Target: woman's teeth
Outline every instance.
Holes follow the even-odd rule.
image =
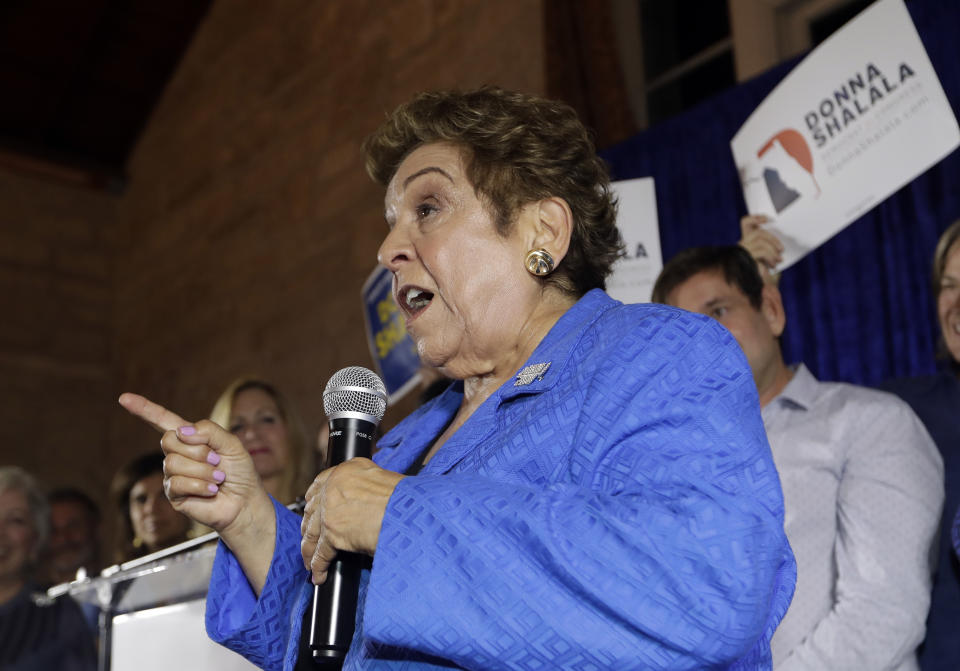
[[[413,310],[418,310],[426,306],[430,301],[433,294],[417,289],[412,288],[407,291],[405,298],[408,307]]]

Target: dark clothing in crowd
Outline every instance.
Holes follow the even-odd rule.
[[[896,394],[909,404],[922,421],[941,452],[944,465],[946,495],[940,529],[937,570],[933,585],[931,605],[928,617],[926,638],[919,651],[918,657],[922,671],[956,671],[960,666],[960,636],[956,635],[960,619],[960,564],[951,544],[951,528],[955,514],[960,506],[960,382],[954,372],[945,370],[936,375],[894,380],[886,383],[883,388]]]
[[[50,599],[33,585],[28,585],[13,598],[0,606],[0,671],[95,671],[97,664],[94,642],[94,636],[76,603],[68,597]]]

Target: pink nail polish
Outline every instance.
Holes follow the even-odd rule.
[[[192,426],[183,426],[179,428],[179,434],[186,436],[191,436],[196,433],[196,429]]]
[[[216,484],[212,483],[208,484],[208,489],[211,493],[215,493],[218,492],[219,488]]]
[[[210,451],[207,456],[206,459],[208,463],[215,466],[219,464],[221,460],[220,455],[213,451]]]
[[[218,483],[222,483],[225,479],[225,472],[218,470],[213,471],[213,479]]]

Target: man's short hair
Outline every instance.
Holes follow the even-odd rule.
[[[744,248],[738,245],[706,246],[689,248],[678,253],[665,265],[657,279],[653,291],[653,302],[666,303],[668,294],[696,274],[707,271],[720,272],[728,284],[737,288],[746,296],[753,307],[759,310],[762,304],[762,293],[764,284],[755,260]]]
[[[101,518],[101,514],[98,506],[91,497],[84,492],[76,488],[68,487],[55,489],[49,493],[48,498],[50,504],[65,503],[76,504],[83,508],[93,523],[94,525],[99,524]]]

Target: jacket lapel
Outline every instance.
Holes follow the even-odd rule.
[[[421,470],[420,474],[443,474],[449,472],[492,437],[498,428],[498,410],[501,405],[521,395],[537,395],[553,388],[565,373],[575,348],[588,327],[607,309],[619,304],[600,290],[591,290],[563,315],[513,378],[490,396],[443,446]],[[437,401],[437,405],[424,413],[416,412],[401,424],[408,425],[403,431],[393,430],[382,439],[376,462],[383,467],[403,473],[451,421],[462,399],[463,385],[459,383],[449,388]]]

